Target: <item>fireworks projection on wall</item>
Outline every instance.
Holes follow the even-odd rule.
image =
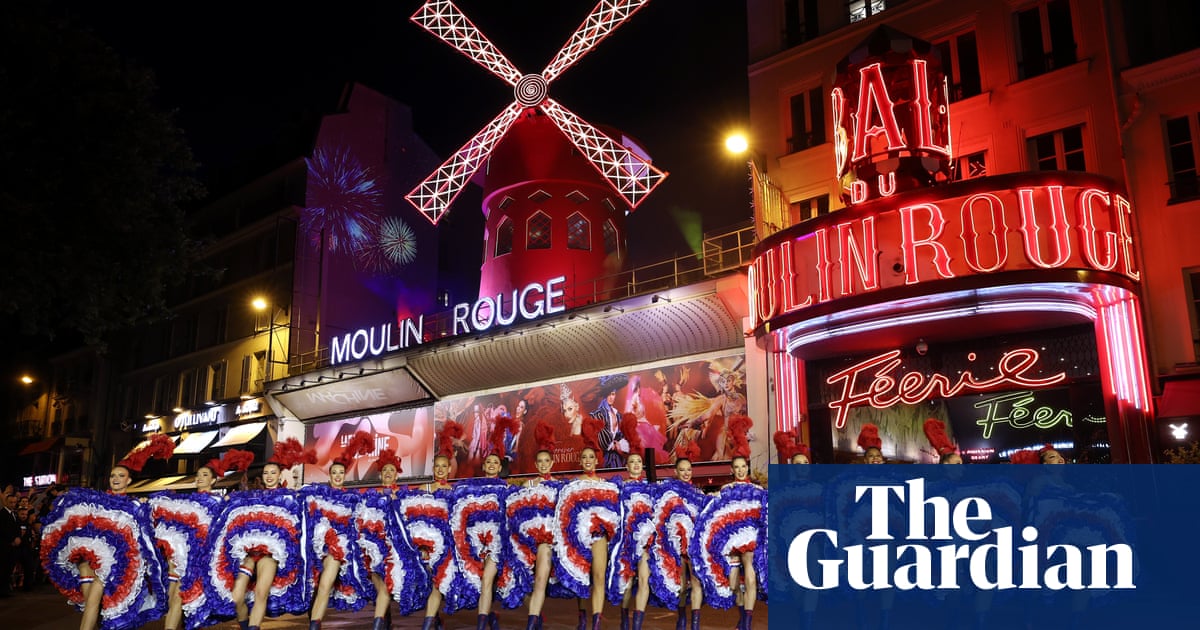
[[[317,149],[311,158],[307,159],[309,179],[307,197],[307,206],[301,214],[301,227],[316,248],[325,247],[328,251],[356,254],[370,243],[378,228],[382,203],[382,190],[370,169],[363,166],[350,150],[344,147],[329,149],[323,147]]]
[[[592,11],[556,56],[540,74],[522,75],[450,0],[429,0],[412,17],[412,21],[452,46],[515,88],[515,100],[426,179],[405,197],[435,225],[471,177],[487,159],[508,130],[526,109],[537,108],[544,112],[624,199],[634,209],[667,175],[575,115],[547,96],[549,84],[642,7],[648,0],[602,0]]]

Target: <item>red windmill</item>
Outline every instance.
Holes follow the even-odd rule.
[[[568,300],[572,295],[571,284],[612,272],[624,231],[624,214],[637,206],[667,175],[629,147],[637,145],[625,138],[626,146],[578,117],[548,96],[548,85],[650,0],[601,0],[541,74],[521,74],[450,0],[429,0],[411,17],[414,22],[514,87],[515,100],[406,196],[409,201],[435,225],[471,177],[496,153],[485,178],[486,252],[481,277],[480,296],[504,296],[500,311],[512,303],[506,293],[560,275],[566,277]],[[551,245],[552,234],[566,235],[555,239],[562,245]],[[607,197],[614,190],[620,198],[615,202]]]

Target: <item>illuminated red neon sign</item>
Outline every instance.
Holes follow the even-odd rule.
[[[864,42],[865,51],[857,51],[840,63],[831,96],[831,108],[834,124],[834,149],[837,175],[843,187],[842,199],[849,206],[946,181],[950,171],[951,147],[947,83],[936,51],[926,42],[881,29]]]
[[[1022,348],[1008,351],[996,362],[996,376],[981,380],[969,371],[962,372],[955,380],[938,372],[928,376],[920,372],[905,372],[899,375],[893,373],[901,365],[900,350],[893,350],[872,357],[829,376],[826,380],[827,385],[841,385],[841,393],[827,405],[835,412],[834,422],[837,428],[844,428],[850,408],[869,405],[878,409],[885,409],[898,404],[915,404],[935,398],[950,398],[961,394],[983,392],[1005,387],[1018,387],[1033,388],[1050,386],[1065,381],[1067,377],[1064,371],[1041,379],[1027,374],[1039,363],[1040,355],[1035,349]],[[968,361],[976,361],[976,353],[967,354]]]
[[[924,284],[933,293],[938,281],[1019,271],[1078,269],[1114,273],[1136,282],[1141,280],[1133,249],[1132,210],[1128,201],[1092,176],[1081,185],[1062,183],[1067,174],[1032,174],[1000,180],[1018,184],[1010,189],[981,190],[977,183],[965,182],[941,188],[952,196],[955,187],[972,193],[933,200],[918,192],[864,206],[841,221],[837,213],[802,224],[778,235],[760,250],[750,269],[751,313],[754,327],[820,304],[895,287],[911,287],[917,294]]]

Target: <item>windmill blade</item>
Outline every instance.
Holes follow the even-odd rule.
[[[446,42],[514,87],[522,75],[511,63],[450,0],[427,0],[410,19],[433,35]]]
[[[659,170],[562,106],[548,97],[541,107],[557,126],[612,185],[617,192],[634,208],[668,175]]]
[[[547,66],[541,74],[547,82],[551,82],[576,62],[650,0],[601,0],[574,33],[557,55]]]
[[[498,142],[513,124],[525,108],[514,101],[434,172],[405,196],[425,217],[435,224],[448,209],[467,182],[491,153]]]

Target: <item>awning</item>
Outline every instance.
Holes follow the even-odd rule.
[[[136,451],[149,445],[151,439],[147,438],[133,447],[127,454],[118,461],[122,461],[128,458]],[[173,436],[172,439],[177,445],[179,441],[179,436]]]
[[[219,441],[212,445],[213,448],[242,445],[256,438],[263,430],[266,426],[266,422],[253,422],[231,428]]]
[[[1200,379],[1190,379],[1188,380],[1174,380],[1165,382],[1163,395],[1159,398],[1157,418],[1200,417]]]
[[[52,450],[60,446],[63,441],[63,437],[58,437],[32,443],[23,448],[17,455],[22,456],[44,452]]]
[[[165,490],[174,483],[183,479],[188,475],[174,475],[163,477],[139,483],[127,489],[127,493],[141,493]]]
[[[174,452],[175,455],[188,454],[197,454],[204,450],[218,435],[220,431],[215,430],[206,432],[191,433],[179,443]]]

